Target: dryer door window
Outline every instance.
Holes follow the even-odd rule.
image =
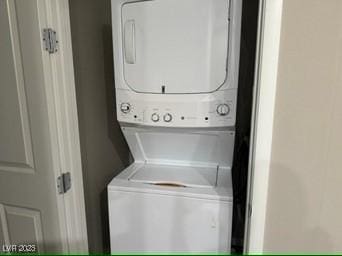
[[[225,82],[227,72],[226,68],[228,45],[229,19],[228,21],[229,5],[229,0],[155,0],[153,1],[143,1],[124,4],[122,8],[122,33],[124,72],[125,81],[132,90],[143,93],[203,93],[215,91]]]

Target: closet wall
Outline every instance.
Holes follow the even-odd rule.
[[[342,177],[341,165],[342,147],[342,45],[342,0],[304,0],[298,1],[284,0],[282,22],[277,88],[274,118],[272,154],[267,205],[267,210],[264,245],[265,252],[334,252],[342,250],[342,221],[341,185]]]
[[[114,74],[113,67],[111,29],[111,13],[110,0],[69,0],[70,10],[71,26],[76,84],[82,158],[85,193],[88,235],[90,252],[109,252],[109,229],[107,207],[107,196],[106,187],[110,180],[128,164],[129,150],[116,120],[115,108]]]

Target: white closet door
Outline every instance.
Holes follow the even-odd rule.
[[[228,45],[229,19],[228,21],[229,5],[229,0],[156,0],[128,3],[122,6],[122,23],[124,62],[124,76],[127,84],[135,91],[145,93],[201,93],[214,91],[222,85],[226,78],[226,65]]]
[[[28,253],[32,252],[67,252],[66,238],[63,231],[65,223],[60,222],[59,213],[64,211],[63,196],[57,193],[55,172],[57,172],[53,157],[56,143],[51,140],[53,135],[51,131],[54,124],[50,121],[46,91],[50,82],[45,79],[49,74],[44,69],[50,54],[44,51],[41,36],[43,28],[47,26],[47,22],[43,2],[22,0],[0,0],[0,151],[0,254],[11,251]]]

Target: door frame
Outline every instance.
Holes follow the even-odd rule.
[[[244,253],[262,253],[264,250],[264,234],[266,222],[267,201],[271,158],[272,136],[276,91],[278,68],[282,16],[283,0],[260,0],[259,7],[257,40],[254,84],[253,93],[253,103],[251,127],[249,164],[248,177],[247,205],[245,230],[244,249]]]
[[[58,47],[58,51],[43,59],[44,69],[44,73],[46,81],[46,90],[47,104],[51,134],[51,139],[56,147],[52,149],[55,164],[54,173],[57,183],[57,179],[61,173],[70,172],[72,185],[70,189],[67,193],[61,195],[57,194],[58,200],[59,221],[61,230],[63,250],[66,252],[73,252],[88,253],[88,243],[84,194],[80,145],[74,73],[69,10],[69,5],[68,0],[39,0],[37,1],[39,15],[46,21],[46,25],[57,32]],[[43,44],[42,47],[43,54],[50,54],[43,50]]]

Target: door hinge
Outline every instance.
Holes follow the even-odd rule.
[[[57,32],[50,28],[46,28],[44,29],[43,30],[43,42],[45,50],[49,52],[50,54],[54,53],[58,51],[58,45],[59,43],[57,37]]]
[[[70,172],[68,172],[60,175],[57,179],[57,185],[58,193],[61,194],[65,194],[71,187],[71,177]]]

